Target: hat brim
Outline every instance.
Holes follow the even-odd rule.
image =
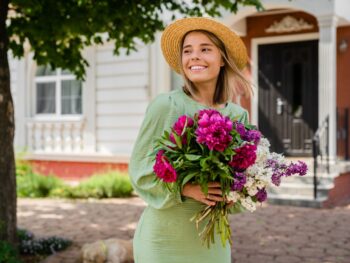
[[[180,66],[179,55],[183,38],[188,32],[196,30],[204,30],[212,33],[218,37],[224,44],[228,54],[233,60],[238,68],[242,69],[246,66],[248,59],[246,48],[240,37],[225,25],[210,18],[198,17],[182,18],[174,22],[165,28],[161,38],[161,48],[164,56],[170,67],[178,73],[180,73],[181,65]]]

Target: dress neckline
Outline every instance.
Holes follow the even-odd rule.
[[[198,102],[189,96],[184,92],[183,88],[179,88],[179,90],[181,94],[185,99],[186,100],[191,103],[195,105],[200,106],[202,108],[215,110],[220,111],[224,111],[228,108],[229,104],[230,103],[226,102],[225,107],[219,108],[214,108],[203,104]]]

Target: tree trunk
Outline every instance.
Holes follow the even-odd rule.
[[[14,150],[13,146],[15,125],[14,124],[14,109],[10,86],[10,74],[7,54],[8,50],[8,38],[6,30],[6,22],[8,10],[8,0],[0,0],[0,240],[5,240],[15,245],[16,245],[16,186],[15,167]]]

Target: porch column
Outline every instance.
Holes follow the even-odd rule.
[[[319,36],[320,34],[319,43],[319,96],[318,100],[319,104],[318,115],[318,120],[319,126],[321,125],[327,116],[329,116],[329,152],[331,160],[335,160],[336,156],[336,84],[336,45],[337,41],[336,37],[337,17],[333,15],[327,16],[317,17],[319,28]]]

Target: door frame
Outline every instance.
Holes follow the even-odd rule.
[[[312,40],[319,40],[319,33],[308,33],[306,34],[298,34],[278,36],[269,37],[253,38],[251,40],[251,56],[252,60],[251,63],[252,67],[251,68],[251,72],[253,80],[253,86],[254,94],[251,101],[251,116],[250,120],[252,124],[258,125],[258,105],[259,101],[258,94],[258,46],[264,44],[284,43],[289,42],[298,42]]]

